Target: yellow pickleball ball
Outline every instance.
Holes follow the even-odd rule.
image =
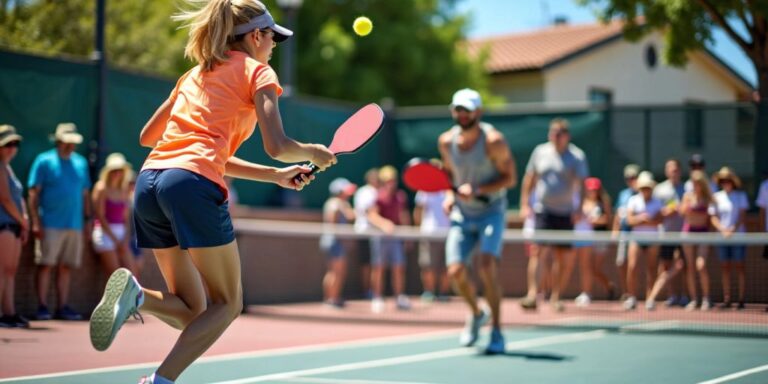
[[[362,16],[355,19],[353,23],[353,29],[356,34],[360,36],[366,36],[371,32],[373,27],[372,22],[370,19],[364,16]]]

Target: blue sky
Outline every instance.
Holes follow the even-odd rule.
[[[468,12],[473,16],[469,31],[469,37],[482,37],[538,29],[549,24],[554,17],[563,16],[567,18],[569,23],[578,24],[594,22],[596,18],[590,9],[578,5],[572,0],[464,0],[459,3],[459,11]],[[721,58],[752,84],[756,84],[756,74],[753,66],[737,45],[728,38],[724,32],[717,30],[715,34],[715,44],[710,48]]]

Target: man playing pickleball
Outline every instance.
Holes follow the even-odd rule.
[[[480,95],[472,89],[461,89],[452,96],[451,113],[456,125],[439,136],[438,143],[445,170],[450,173],[457,188],[457,192],[448,191],[443,206],[450,217],[451,224],[446,242],[446,262],[449,276],[455,289],[468,305],[471,311],[459,341],[462,346],[471,346],[476,343],[480,328],[491,318],[493,327],[486,353],[496,354],[505,352],[505,343],[500,327],[500,306],[501,292],[497,278],[497,266],[501,256],[503,232],[505,228],[506,193],[508,188],[515,188],[517,180],[515,161],[503,135],[489,124],[480,121],[482,114],[482,103]],[[473,285],[469,281],[467,270],[471,263],[472,250],[479,244],[479,274],[483,283],[488,309],[480,308]],[[488,201],[480,201],[477,196],[486,196]]]

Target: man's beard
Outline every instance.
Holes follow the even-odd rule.
[[[478,118],[474,118],[467,120],[466,123],[462,123],[459,119],[455,119],[456,124],[458,124],[462,129],[463,130],[468,130],[475,126],[478,121]]]

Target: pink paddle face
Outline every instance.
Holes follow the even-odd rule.
[[[366,144],[379,132],[383,125],[384,118],[384,114],[381,108],[375,104],[369,104],[359,110],[345,121],[335,132],[332,142],[328,148],[335,154],[345,154],[355,152]]]
[[[403,180],[406,186],[410,189],[416,191],[434,192],[452,189],[452,184],[448,174],[438,167],[423,159],[413,159],[408,164],[403,174]]]

